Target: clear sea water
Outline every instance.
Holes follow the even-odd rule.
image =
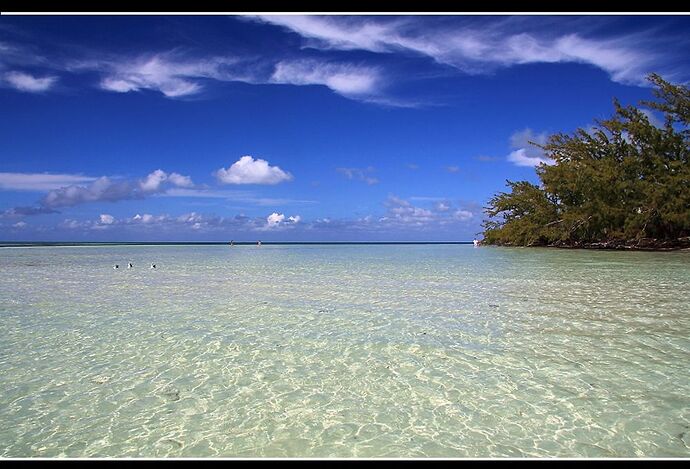
[[[303,246],[135,246],[2,248],[0,256],[0,457],[690,457],[690,253],[612,252],[481,247],[463,245]]]

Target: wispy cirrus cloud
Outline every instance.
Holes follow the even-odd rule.
[[[57,81],[59,77],[53,76],[38,77],[27,73],[16,71],[9,72],[6,72],[2,77],[3,81],[9,86],[19,91],[34,93],[39,93],[47,91],[51,89]]]
[[[352,168],[342,167],[336,168],[336,171],[343,175],[348,179],[353,180],[358,180],[364,182],[369,185],[373,185],[379,183],[379,179],[371,175],[375,171],[375,167],[370,166],[366,168]]]
[[[282,61],[276,64],[274,72],[270,78],[270,82],[278,84],[305,85],[322,85],[343,96],[358,99],[369,97],[373,98],[379,94],[381,83],[381,74],[379,68],[343,63],[332,63],[307,59],[294,61]]]
[[[56,189],[70,185],[82,183],[91,182],[97,179],[96,177],[87,176],[76,174],[27,173],[0,172],[0,190],[33,191],[43,192]]]
[[[616,36],[595,35],[587,38],[581,33],[568,31],[564,22],[560,28],[541,28],[538,20],[513,21],[500,18],[475,18],[471,21],[439,22],[432,18],[391,18],[344,16],[263,15],[254,18],[259,21],[283,27],[302,36],[307,47],[329,50],[364,50],[376,53],[406,53],[429,57],[438,63],[450,66],[469,74],[485,74],[500,68],[533,63],[581,63],[593,65],[607,72],[613,81],[629,84],[644,84],[644,78],[649,72],[669,70],[674,66],[669,52],[658,45],[661,40],[653,31],[642,31]]]
[[[315,204],[319,202],[315,200],[272,197],[264,197],[252,191],[218,190],[207,188],[196,188],[192,189],[182,188],[171,188],[158,195],[165,197],[187,197],[194,198],[225,199],[223,200],[238,202],[261,206],[281,206],[292,205]]]
[[[177,98],[196,94],[203,90],[203,80],[230,81],[252,81],[250,76],[242,72],[239,66],[241,60],[234,57],[201,57],[184,54],[176,50],[157,53],[148,53],[133,57],[115,56],[107,58],[74,60],[67,65],[67,69],[73,72],[97,72],[101,77],[99,87],[104,90],[121,93],[145,90],[157,91],[170,98]]]

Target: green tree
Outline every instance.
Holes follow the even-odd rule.
[[[555,162],[552,166],[543,163],[535,169],[541,182],[539,186],[523,181],[506,181],[511,192],[501,192],[490,199],[485,211],[489,218],[483,223],[485,243],[492,244],[521,245],[551,245],[602,242],[629,242],[643,238],[674,239],[690,235],[690,92],[686,86],[670,84],[653,73],[647,79],[655,86],[654,94],[658,101],[644,101],[640,104],[664,113],[664,125],[654,125],[646,111],[633,106],[623,106],[614,99],[615,114],[607,120],[597,120],[592,130],[578,129],[571,135],[560,133],[550,136],[546,144],[538,146]]]

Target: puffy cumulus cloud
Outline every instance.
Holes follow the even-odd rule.
[[[194,186],[193,182],[189,176],[184,176],[177,173],[171,173],[168,177],[168,179],[174,186],[182,188],[190,188]]]
[[[362,168],[346,168],[344,167],[336,168],[336,171],[344,175],[347,179],[354,180],[358,180],[364,182],[369,185],[373,185],[378,183],[379,179],[371,175],[375,171],[374,167],[369,166],[369,167],[361,169]]]
[[[16,229],[22,229],[26,227],[27,225],[27,223],[23,221],[19,221],[19,222],[13,224],[12,227]]]
[[[262,229],[265,230],[271,230],[284,228],[293,226],[300,222],[301,218],[299,215],[287,217],[281,213],[274,212],[266,217],[266,222]]]
[[[169,174],[159,169],[149,174],[147,177],[140,181],[139,186],[142,191],[147,192],[159,192],[163,183],[167,181],[175,187],[189,188],[195,186],[189,176],[183,176],[177,173],[173,173]]]
[[[162,170],[158,169],[151,173],[139,183],[141,190],[145,192],[151,192],[158,191],[161,185],[167,178],[167,174]]]
[[[101,214],[99,218],[99,223],[105,225],[110,225],[114,223],[115,222],[115,218],[111,215],[107,214]]]
[[[40,93],[50,90],[58,80],[58,78],[54,76],[40,77],[35,77],[27,73],[12,71],[13,72],[8,72],[3,75],[4,81],[13,88],[19,91],[34,93]]]
[[[518,166],[525,166],[532,167],[537,166],[543,163],[549,165],[554,164],[553,160],[545,156],[544,152],[540,147],[533,144],[543,145],[547,142],[548,136],[546,133],[535,134],[531,129],[527,128],[523,130],[516,132],[511,136],[510,141],[511,147],[515,149],[507,157],[508,161]]]
[[[267,227],[274,227],[278,225],[282,222],[284,221],[285,217],[283,214],[279,214],[275,212],[274,212],[267,217]]]
[[[270,166],[267,160],[259,159],[255,159],[251,156],[243,156],[227,169],[221,168],[214,173],[219,182],[226,184],[256,184],[273,185],[292,180],[293,176],[288,172],[284,171],[278,166]]]

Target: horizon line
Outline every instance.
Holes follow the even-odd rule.
[[[230,241],[113,241],[0,241],[0,247],[31,247],[70,246],[74,247],[83,246],[134,246],[138,245],[143,246],[187,245],[191,246],[198,245],[230,245]],[[458,245],[467,244],[473,244],[473,241],[261,241],[261,245],[427,245],[454,244]],[[256,241],[233,241],[234,245],[256,245],[258,240]]]

